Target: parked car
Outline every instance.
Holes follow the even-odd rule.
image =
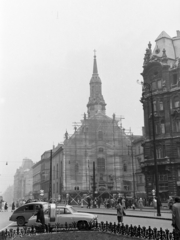
[[[77,224],[77,228],[80,230],[81,229],[88,229],[89,227],[88,223],[90,222],[94,222],[98,220],[98,216],[94,214],[93,214],[78,212],[71,206],[69,205],[61,206],[63,205],[58,205],[57,207],[56,205],[54,220],[52,221],[50,221],[50,214],[51,208],[44,210],[45,222],[46,227],[49,223],[50,224],[50,228],[53,229],[57,223],[64,226],[66,224],[64,223],[70,224],[74,222],[78,223]],[[37,217],[36,216],[32,216],[28,221],[27,226],[37,226],[41,225],[40,223],[36,222]],[[49,205],[54,205],[55,207],[55,204],[51,204]]]
[[[26,204],[18,208],[14,211],[9,219],[11,221],[16,221],[18,226],[22,226],[26,224],[24,223],[27,223],[29,218],[34,215],[37,211],[37,208],[41,205],[44,211],[49,208],[48,207],[49,204],[46,202],[33,202]]]

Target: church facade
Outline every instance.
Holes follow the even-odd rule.
[[[113,114],[112,118],[106,115],[106,104],[102,92],[102,83],[98,73],[96,56],[94,56],[93,69],[93,73],[90,82],[90,96],[87,105],[87,114],[85,114],[80,126],[74,126],[74,132],[70,137],[66,130],[64,145],[63,170],[63,194],[80,192],[89,194],[88,193],[92,192],[93,182],[93,176],[95,176],[95,180],[96,192],[101,193],[105,192],[108,193],[122,193],[122,195],[132,195],[133,190],[132,175],[132,159],[129,153],[129,147],[131,144],[130,138],[126,134],[120,123],[116,118],[115,114]],[[93,175],[93,161],[95,165],[95,175]]]

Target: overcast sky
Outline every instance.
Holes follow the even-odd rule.
[[[64,134],[66,130],[71,134],[73,133],[73,122],[79,122],[83,117],[83,113],[87,111],[86,105],[89,97],[89,84],[93,67],[93,50],[96,49],[98,69],[102,84],[102,92],[107,106],[106,114],[111,117],[113,113],[124,116],[123,125],[125,129],[131,128],[133,134],[142,134],[143,116],[142,106],[139,100],[141,96],[141,86],[136,83],[137,79],[142,80],[141,76],[144,54],[149,40],[155,47],[155,40],[162,31],[166,31],[171,37],[176,36],[176,30],[180,30],[180,0],[174,0],[96,0],[15,0],[0,0],[0,7],[0,175],[0,195],[8,186],[13,184],[13,177],[17,168],[22,164],[22,160],[27,157],[35,162],[39,161],[43,152],[64,141]]]

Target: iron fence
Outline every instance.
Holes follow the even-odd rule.
[[[95,223],[90,222],[90,223],[82,225],[81,224],[82,230],[91,231],[95,231],[117,235],[135,239],[135,238],[139,239],[143,239],[154,240],[154,239],[161,240],[179,240],[180,238],[180,232],[174,229],[171,233],[168,229],[164,230],[161,227],[158,231],[156,227],[152,229],[151,227],[146,228],[146,227],[128,225],[112,223],[113,222],[100,222],[102,223],[94,222]],[[3,231],[0,232],[0,240],[7,240],[11,239],[12,240],[16,238],[16,236],[21,236],[19,237],[28,236],[48,233],[52,233],[52,232],[56,233],[64,231],[78,231],[78,224],[75,222],[71,223],[73,224],[69,224],[65,223],[64,225],[57,223],[53,229],[50,225],[50,224],[44,227],[45,226],[33,227],[35,226],[29,227],[24,227],[20,229],[18,226],[16,229],[7,229]]]

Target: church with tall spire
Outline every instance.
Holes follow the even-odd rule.
[[[93,178],[95,178],[96,192],[103,197],[109,197],[109,194],[118,193],[122,193],[122,195],[131,196],[133,191],[132,176],[132,160],[128,148],[131,144],[131,140],[126,134],[119,119],[114,115],[110,117],[106,115],[106,104],[102,92],[102,83],[98,71],[96,55],[94,53],[93,66],[93,72],[90,81],[90,94],[87,106],[87,115],[85,112],[83,118],[80,123],[74,125],[74,133],[70,135],[67,130],[65,134],[64,147],[63,172],[63,194],[70,194],[73,199],[77,194],[80,198],[84,194],[91,194],[93,189]],[[95,169],[92,168],[94,164]]]

